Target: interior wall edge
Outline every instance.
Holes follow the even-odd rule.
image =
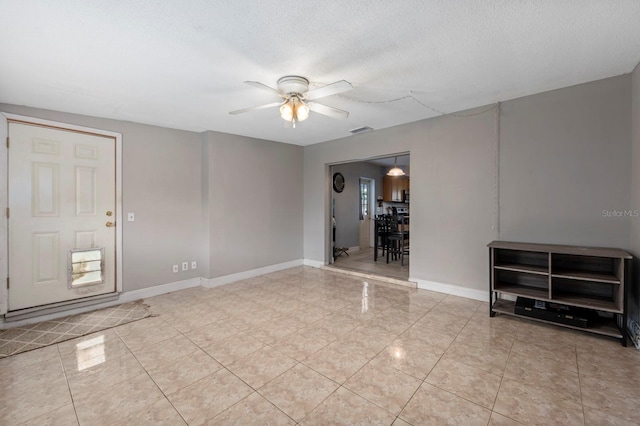
[[[631,123],[632,127],[631,136],[631,157],[630,155],[632,173],[631,180],[631,210],[640,212],[640,62],[635,68],[632,74],[631,83]],[[640,323],[640,260],[638,256],[640,256],[640,217],[633,217],[631,221],[630,238],[631,251],[634,256],[632,267],[632,284],[630,295],[630,316],[636,323]]]

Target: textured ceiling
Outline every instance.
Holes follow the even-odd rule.
[[[433,110],[451,112],[631,72],[640,59],[640,0],[452,1],[391,1],[387,0],[319,1],[131,0],[127,1],[91,0],[0,0],[0,102],[9,103],[196,131],[213,130],[303,145],[349,136],[349,130],[363,125],[378,129],[439,115]],[[276,108],[232,116],[229,111],[279,100],[273,95],[242,83],[254,79],[275,88],[278,77],[289,74],[305,75],[315,88],[345,78],[355,89],[320,101],[352,113],[342,122],[314,113],[295,129],[285,128]]]

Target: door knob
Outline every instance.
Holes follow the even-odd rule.
[[[106,214],[108,216],[112,216],[113,212],[112,214],[112,211],[107,211]]]
[[[115,227],[116,224],[113,222],[106,222],[106,227]]]

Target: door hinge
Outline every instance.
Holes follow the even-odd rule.
[[[8,206],[6,209],[6,218],[9,218],[10,216],[10,209]]]
[[[8,276],[7,278],[7,289],[11,288],[10,287],[10,280]]]
[[[10,145],[10,139],[8,135],[6,139],[6,145],[8,149]]]

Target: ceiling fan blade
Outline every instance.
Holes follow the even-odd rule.
[[[229,114],[234,115],[256,110],[280,106],[284,104],[284,102],[277,102],[273,103],[267,104],[242,109],[229,112]]]
[[[349,117],[349,112],[332,107],[326,105],[313,102],[306,103],[308,104],[310,110],[333,118],[338,119],[345,119]]]
[[[285,97],[285,95],[283,94],[278,90],[268,86],[256,81],[247,81],[243,82],[251,86],[259,89],[268,91],[280,97]]]
[[[314,90],[308,91],[303,94],[304,99],[311,100],[319,98],[337,94],[351,90],[353,87],[350,83],[345,80],[341,80]]]

